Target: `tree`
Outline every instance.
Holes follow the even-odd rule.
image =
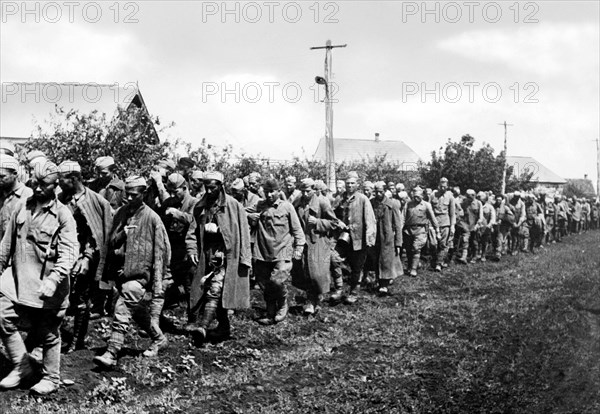
[[[563,195],[570,197],[575,197],[582,198],[580,197],[593,198],[596,196],[593,184],[590,179],[566,179],[567,182],[563,188]]]
[[[445,148],[441,148],[438,152],[431,152],[432,160],[428,163],[421,163],[419,167],[420,179],[426,187],[436,188],[441,177],[447,177],[451,186],[459,186],[462,190],[471,189],[478,191],[485,191],[490,190],[497,194],[501,191],[502,173],[506,160],[503,151],[495,157],[494,150],[489,144],[484,144],[479,150],[474,150],[475,139],[468,134],[461,137],[460,141],[452,142],[449,138]],[[529,182],[531,175],[521,174],[516,183],[521,186]],[[510,167],[506,174],[508,178],[512,173]]]
[[[171,144],[167,142],[159,142],[156,129],[160,124],[157,118],[149,117],[144,110],[137,108],[119,109],[113,118],[108,119],[106,114],[95,111],[85,114],[75,110],[66,111],[57,106],[50,118],[37,125],[35,133],[22,147],[20,152],[25,153],[35,149],[44,152],[49,159],[57,163],[67,160],[77,161],[82,166],[82,174],[85,179],[92,179],[95,158],[108,155],[114,157],[118,175],[125,176],[132,174],[146,175],[158,159],[168,157],[171,152]],[[158,129],[161,133],[172,125]]]

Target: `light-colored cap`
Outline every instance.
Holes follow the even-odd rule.
[[[351,179],[355,179],[358,180],[359,178],[358,173],[355,171],[349,171],[346,177],[347,180]]]
[[[41,180],[48,181],[57,180],[59,171],[58,168],[52,161],[47,161],[43,164],[39,164],[39,166],[35,168],[34,175],[36,179]]]
[[[363,184],[363,188],[369,188],[373,189],[374,187],[374,183],[370,181],[365,181]]]
[[[96,159],[94,165],[98,168],[105,169],[103,168],[108,168],[114,165],[115,163],[114,158],[110,156],[101,156]]]
[[[174,189],[183,186],[186,182],[185,178],[180,174],[178,173],[173,173],[168,176],[166,185],[169,187]]]
[[[374,183],[374,189],[377,190],[384,191],[386,187],[386,185],[384,181],[378,181]]]
[[[301,189],[314,188],[315,188],[315,181],[311,178],[305,178],[301,180],[300,187]]]
[[[286,183],[296,183],[296,177],[292,176],[288,176],[285,180]]]
[[[67,160],[59,164],[58,169],[59,173],[64,174],[66,174],[74,172],[81,172],[81,167],[78,162],[69,160]]]
[[[144,177],[138,175],[134,175],[129,177],[125,180],[125,187],[127,188],[142,187],[147,187],[147,183]]]
[[[239,178],[237,178],[232,182],[231,187],[233,189],[238,190],[242,190],[246,187],[245,186],[243,179]]]
[[[396,184],[396,189],[397,191],[401,191],[405,190],[405,185],[403,183],[400,183]]]
[[[37,150],[33,150],[26,155],[26,159],[27,163],[30,163],[37,158],[47,158],[45,154],[41,151]]]
[[[204,175],[204,181],[208,181],[215,180],[221,183],[223,183],[224,178],[222,173],[217,171],[207,171]]]
[[[423,189],[420,187],[418,186],[414,188],[412,192],[413,192],[413,195],[418,196],[422,196],[423,194]]]
[[[321,191],[325,191],[327,190],[327,186],[325,182],[322,180],[315,180],[315,189]]]
[[[466,195],[475,196],[476,194],[475,190],[471,189],[467,189],[466,194]]]
[[[6,154],[0,154],[0,168],[3,168],[15,171],[16,172],[19,168],[19,163],[17,159],[10,155]]]
[[[204,179],[204,172],[199,170],[194,170],[191,175],[191,178],[202,180]]]
[[[162,159],[157,162],[157,165],[167,169],[174,170],[176,167],[175,162],[169,159]]]

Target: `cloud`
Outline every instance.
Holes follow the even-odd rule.
[[[132,81],[132,73],[145,64],[145,48],[130,34],[99,31],[94,25],[64,23],[56,24],[3,24],[1,29],[1,56],[0,71],[3,81],[29,81],[34,82],[57,81],[91,81],[101,83],[110,83]]]
[[[494,64],[500,63],[511,69],[521,72],[539,75],[546,78],[565,76],[571,77],[575,74],[588,80],[593,78],[597,81],[597,75],[599,71],[598,49],[599,45],[599,25],[587,24],[555,24],[550,26],[538,25],[530,27],[522,27],[517,30],[505,29],[468,31],[438,42],[437,46],[444,51],[457,54],[467,58]]]

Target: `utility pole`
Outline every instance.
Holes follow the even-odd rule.
[[[505,120],[503,123],[497,124],[499,125],[503,125],[504,127],[504,148],[503,150],[505,158],[505,162],[504,164],[502,177],[501,194],[503,195],[505,194],[506,186],[506,178],[507,170],[508,166],[506,158],[507,156],[507,127],[510,126],[515,126],[512,124],[508,124]]]
[[[332,76],[332,49],[337,48],[346,47],[348,44],[338,45],[332,45],[331,40],[327,40],[325,46],[311,47],[310,50],[325,49],[326,51],[324,67],[324,78],[317,76],[314,80],[319,84],[324,84],[326,95],[325,99],[326,107],[326,129],[325,133],[326,151],[326,180],[328,188],[334,193],[336,190],[336,185],[335,162],[333,136],[333,103],[331,97],[331,85],[330,81]]]
[[[600,200],[600,139],[596,138],[595,143],[596,141],[597,151],[597,183],[596,194],[597,194],[596,201]]]

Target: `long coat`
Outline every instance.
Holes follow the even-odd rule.
[[[386,197],[380,203],[375,199],[371,200],[377,223],[377,233],[375,246],[371,249],[375,254],[379,279],[394,279],[403,274],[401,257],[395,255],[395,247],[401,247],[403,243],[402,228],[403,230],[403,216],[400,212],[399,203]]]
[[[324,196],[313,195],[308,203],[304,203],[301,198],[297,199],[294,205],[306,239],[306,243],[302,257],[300,261],[293,260],[292,277],[292,284],[297,288],[319,294],[327,293],[330,288],[330,266],[331,244],[329,235],[334,226],[336,219],[335,215],[328,200]],[[308,220],[311,215],[317,219],[316,225],[309,225]]]
[[[225,309],[241,309],[250,307],[250,296],[248,270],[251,265],[250,235],[246,212],[241,204],[232,197],[222,192],[217,201],[219,206],[216,215],[216,220],[224,241],[226,258],[226,269],[223,289],[222,304]],[[206,259],[203,246],[204,234],[204,227],[206,223],[207,194],[197,203],[194,209],[194,220],[190,226],[186,238],[186,244],[188,255],[197,255],[198,261],[194,281],[200,280],[206,273]],[[193,282],[191,303],[198,303],[202,295],[202,291]]]

